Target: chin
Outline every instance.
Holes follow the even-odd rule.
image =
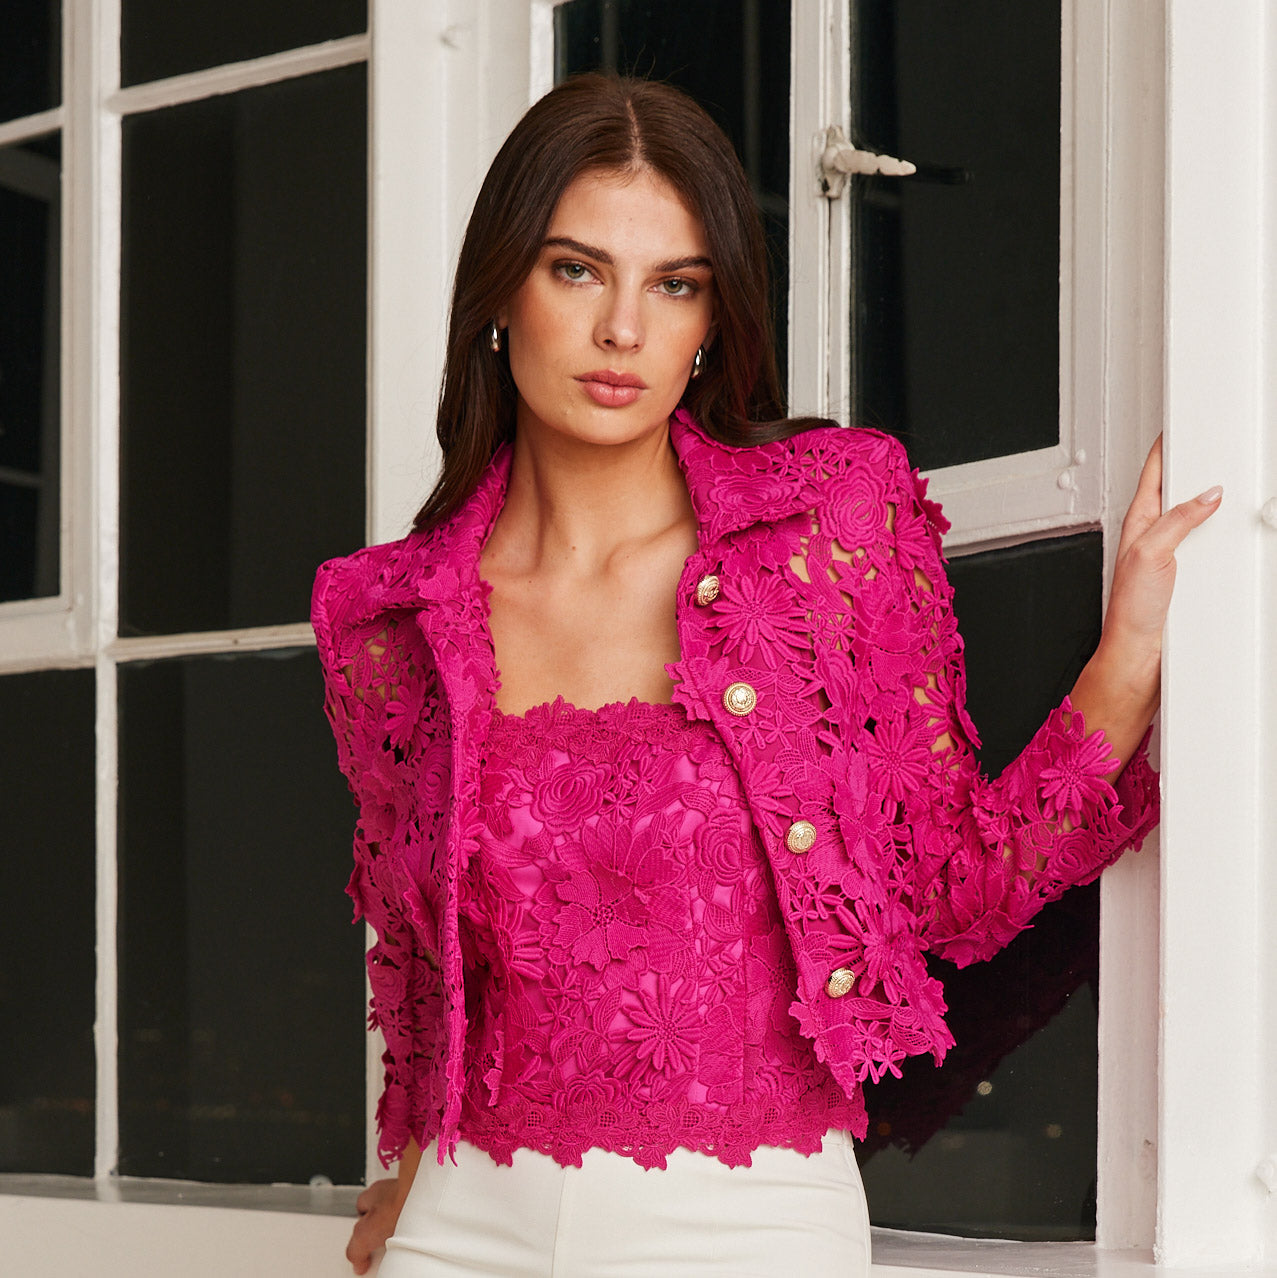
[[[619,408],[607,408],[590,402],[582,412],[575,409],[566,418],[562,417],[556,422],[553,415],[542,416],[533,412],[529,414],[531,421],[523,428],[533,435],[541,434],[569,439],[583,444],[611,446],[633,443],[667,429],[669,417],[677,404],[666,410],[637,403]]]

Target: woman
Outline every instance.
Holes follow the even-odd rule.
[[[960,651],[938,548],[944,521],[891,438],[782,416],[768,333],[763,245],[747,184],[727,141],[699,108],[672,88],[589,76],[558,87],[530,110],[497,156],[480,193],[459,260],[439,424],[444,470],[409,537],[323,566],[313,613],[341,761],[361,808],[350,894],[379,937],[368,957],[374,1020],[387,1041],[380,1152],[400,1173],[367,1189],[347,1255],[361,1274],[393,1229],[383,1274],[866,1274],[869,1229],[849,1138],[866,1130],[860,1085],[921,1051],[940,1058],[951,1041],[923,950],[963,963],[990,956],[1065,888],[1090,879],[1156,822],[1156,788],[1140,746],[1157,705],[1160,643],[1179,540],[1218,507],[1218,489],[1160,515],[1160,452],[1151,453],[1125,524],[1102,641],[1069,696],[996,783],[978,775]]]

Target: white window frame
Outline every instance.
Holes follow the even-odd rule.
[[[1107,212],[1104,170],[1078,160],[1103,153],[1105,116],[1091,105],[1103,101],[1106,4],[1067,0],[1062,5],[1060,288],[1060,440],[1053,446],[930,471],[930,494],[941,501],[953,526],[945,542],[949,553],[964,553],[1100,524],[1103,507],[1102,424],[1103,364],[1094,358],[1095,318],[1103,313],[1105,280],[1102,256],[1074,252],[1074,245],[1102,243]],[[820,158],[827,126],[836,125],[851,137],[850,37],[845,0],[796,0],[791,50],[792,118],[791,172],[790,398],[795,411],[848,420],[851,394],[850,321],[852,264],[848,191],[835,200],[821,196]],[[794,269],[807,258],[811,266]]]
[[[355,1191],[330,1187],[214,1186],[119,1177],[117,901],[118,667],[123,662],[216,653],[262,651],[313,644],[309,623],[137,638],[118,638],[119,538],[119,337],[122,121],[127,116],[369,60],[370,36],[360,35],[128,88],[119,86],[120,0],[63,0],[63,103],[57,108],[0,126],[0,143],[11,143],[61,128],[63,165],[61,372],[62,463],[60,594],[0,605],[0,674],[66,667],[94,667],[96,675],[96,850],[97,900],[95,1173],[92,1181],[56,1176],[0,1176],[0,1232],[6,1239],[6,1262],[32,1273],[88,1272],[98,1274],[251,1272],[263,1254],[296,1256],[299,1274],[321,1274],[341,1257]],[[215,1213],[232,1212],[234,1226],[203,1256],[190,1260],[191,1235],[210,1226],[174,1203],[202,1204]],[[327,1217],[300,1229],[298,1212]],[[48,1219],[49,1231],[30,1231],[33,1221]],[[136,1248],[138,1228],[147,1240]]]
[[[1277,118],[1277,20],[1264,0],[1069,0],[1073,96],[1065,112],[1075,173],[1066,340],[1070,417],[1098,422],[1100,446],[1088,455],[1099,497],[1081,522],[1103,526],[1111,564],[1121,512],[1149,440],[1166,425],[1169,493],[1178,501],[1211,481],[1226,484],[1224,508],[1181,552],[1176,600],[1168,630],[1162,758],[1167,794],[1160,837],[1103,876],[1098,1244],[997,1244],[878,1232],[874,1271],[903,1278],[959,1273],[1130,1276],[1177,1272],[1247,1273],[1277,1262],[1277,1200],[1264,1186],[1277,1161],[1277,1116],[1266,1085],[1277,1043],[1277,939],[1264,924],[1277,905],[1277,881],[1266,863],[1277,840],[1277,534],[1260,521],[1260,509],[1277,495],[1277,449],[1265,432],[1277,398],[1277,325],[1274,321],[1277,155],[1263,122]],[[437,462],[433,432],[452,266],[478,181],[510,124],[547,85],[552,0],[374,0],[370,30],[371,114],[369,539],[385,540],[403,532]],[[71,598],[46,647],[41,610],[0,608],[1,669],[94,662],[111,694],[116,661],[136,654],[114,646],[116,346],[118,290],[119,102],[111,106],[118,0],[66,0],[70,50],[65,85],[64,363],[77,371],[64,390],[64,519],[69,521]],[[10,1262],[31,1274],[91,1270],[103,1278],[174,1270],[193,1278],[259,1270],[264,1255],[274,1273],[344,1275],[341,1191],[121,1186],[101,1155],[93,1185],[2,1186],[0,1224]],[[794,198],[790,224],[809,247],[794,286],[823,301],[794,309],[794,408],[822,412],[840,393],[829,333],[848,308],[835,296],[839,243],[811,226],[828,208]],[[99,1093],[114,1093],[114,711],[101,722],[99,1051]],[[795,0],[795,119],[838,91],[839,0]],[[976,510],[962,525],[963,548],[1041,534],[1019,514],[991,522]],[[963,491],[942,471],[933,486],[958,514]],[[99,1149],[114,1149],[110,1116],[99,1116]],[[380,1066],[370,1049],[369,1097],[380,1088]],[[296,636],[255,633],[252,642],[295,642]],[[1053,530],[1082,516],[1055,508]]]

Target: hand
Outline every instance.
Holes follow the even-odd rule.
[[[1159,435],[1146,459],[1136,491],[1123,523],[1102,644],[1120,643],[1128,648],[1127,658],[1136,666],[1152,666],[1160,662],[1162,637],[1176,573],[1175,551],[1187,534],[1218,510],[1222,492],[1217,486],[1162,513],[1162,439]]]
[[[1134,753],[1159,705],[1162,636],[1176,573],[1175,551],[1186,535],[1218,509],[1222,490],[1213,489],[1161,513],[1161,440],[1160,436],[1147,457],[1134,498],[1123,522],[1109,604],[1099,646],[1077,680],[1070,695],[1072,707],[1081,714],[1088,731],[1103,730],[1116,764],[1109,778],[1112,782]]]
[[[357,1275],[366,1274],[371,1266],[373,1254],[381,1248],[394,1231],[402,1205],[397,1177],[379,1179],[367,1187],[355,1201],[359,1215],[346,1250],[346,1256]]]

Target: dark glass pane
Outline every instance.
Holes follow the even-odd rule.
[[[305,620],[315,564],[362,544],[364,531],[366,236],[366,74],[361,65],[125,119],[122,305],[121,633],[136,634],[228,628]]]
[[[333,763],[332,744],[321,712],[321,680],[312,649],[229,657],[206,657],[122,666],[120,673],[120,1073],[121,1173],[235,1182],[304,1182],[316,1174],[351,1184],[362,1178],[364,1141],[363,936],[341,891],[348,877],[353,806]]]
[[[851,0],[853,67],[853,140],[862,147],[911,160],[919,166],[913,178],[854,178],[846,198],[852,199],[852,413],[864,424],[881,426],[907,441],[916,464],[927,469],[1049,446],[1058,441],[1059,210],[1061,17],[1059,4],[1025,4],[1018,0],[908,0]]]
[[[930,970],[944,982],[956,1044],[939,1070],[927,1058],[908,1061],[901,1077],[868,1088],[871,1133],[859,1152],[874,1224],[909,1229],[1025,1239],[1094,1238],[1096,1154],[1096,997],[1098,977],[1098,884],[1070,891],[992,961],[961,969],[934,959]],[[1100,534],[1087,534],[956,559],[949,565],[967,654],[970,711],[983,736],[982,765],[994,776],[1019,752],[1052,707],[1068,692],[1100,636],[1102,547]]]
[[[61,100],[61,0],[3,0],[3,20],[0,24],[0,121],[14,119],[44,111],[58,105]]]
[[[788,253],[790,3],[782,0],[572,0],[556,7],[556,80],[586,71],[607,70],[665,81],[684,89],[706,109],[733,142],[748,176],[765,225],[772,275],[772,307],[782,388],[786,369]]]
[[[95,878],[95,678],[92,669],[0,676],[0,768],[6,800],[0,804],[0,845],[4,850],[4,920],[0,936],[0,1172],[49,1173],[92,1176],[94,1160]]]
[[[58,594],[59,588],[60,427],[59,392],[60,344],[60,137],[53,135],[0,148],[0,602]]]
[[[276,0],[272,3],[252,0],[123,0],[121,11],[121,72],[123,85],[130,85],[284,51],[362,32],[367,30],[367,0]]]

